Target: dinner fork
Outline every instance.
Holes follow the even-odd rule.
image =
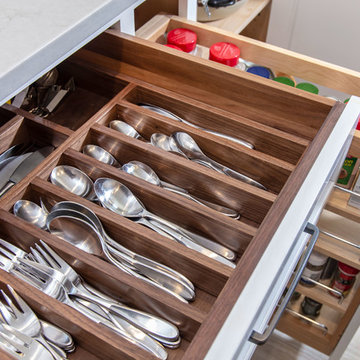
[[[38,341],[50,352],[55,360],[59,360],[66,359],[67,357],[65,352],[59,348],[55,347],[54,348],[42,337],[40,321],[32,310],[26,303],[15,291],[10,285],[7,285],[9,290],[16,301],[17,307],[2,289],[1,293],[6,302],[8,307],[1,302],[0,303],[0,312],[4,320],[7,324]]]
[[[18,261],[10,271],[14,275],[52,297],[73,308],[97,323],[105,325],[129,341],[150,352],[159,359],[165,360],[167,357],[167,353],[163,346],[138,328],[137,331],[138,336],[135,339],[125,328],[115,326],[112,322],[87,308],[81,304],[75,302],[69,297],[68,290],[73,288],[73,284],[60,272],[49,267],[26,259],[18,259]],[[133,327],[129,322],[126,326]]]
[[[72,290],[70,290],[69,295],[73,295],[95,303],[109,310],[144,331],[150,335],[155,335],[157,339],[162,338],[172,340],[180,338],[178,328],[166,320],[139,310],[131,308],[108,297],[95,294],[87,288],[80,275],[53,250],[44,242],[40,240],[41,246],[35,243],[35,249],[31,247],[31,252],[35,260],[39,263],[61,272],[64,276],[64,281],[67,281],[67,284],[72,285]]]
[[[34,339],[28,336],[8,325],[4,323],[0,325],[0,348],[11,356],[15,359],[24,360],[52,360],[53,358],[51,354],[44,346]]]

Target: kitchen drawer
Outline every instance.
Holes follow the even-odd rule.
[[[61,121],[61,126],[71,128],[69,135],[42,164],[0,200],[1,236],[27,250],[40,238],[51,246],[91,284],[108,294],[122,299],[129,304],[171,320],[179,326],[183,340],[179,350],[169,350],[169,359],[234,358],[245,359],[251,355],[254,345],[249,339],[252,332],[264,329],[308,240],[308,222],[316,222],[349,146],[354,125],[360,110],[360,100],[354,96],[347,105],[301,91],[189,55],[176,52],[159,44],[128,36],[108,32],[103,34],[63,63],[62,67],[74,77],[90,73],[94,82],[87,78],[86,88],[90,93],[106,87],[110,94],[103,106],[88,114],[84,98],[80,104],[86,114],[79,125],[73,128],[78,113],[72,111],[75,103],[67,104],[67,121]],[[197,295],[195,301],[187,304],[121,271],[103,259],[87,253],[12,215],[12,206],[19,199],[27,199],[39,203],[42,198],[50,203],[62,200],[72,200],[86,205],[98,215],[110,236],[132,250],[161,262],[181,272],[194,283]],[[53,168],[60,164],[76,166],[92,178],[111,177],[125,184],[136,194],[150,211],[228,247],[237,254],[236,265],[234,269],[185,247],[50,183],[49,176]],[[113,334],[109,329],[95,323],[1,270],[0,275],[1,288],[8,282],[24,297],[40,316],[64,328],[71,333],[80,347],[69,359],[95,359],[133,358],[144,359],[152,358],[146,351]],[[233,208],[242,215],[236,220],[155,186],[87,156],[80,151],[87,144],[100,145],[109,151],[122,163],[132,160],[144,161],[156,170],[162,179],[185,188],[198,197]],[[161,132],[169,135],[177,131],[184,131],[191,135],[209,156],[263,184],[267,191],[216,172],[179,156],[156,148],[146,142],[152,133]],[[256,148],[251,149],[166,117],[139,106],[139,102],[148,102],[168,109],[199,126],[250,141]],[[134,126],[146,140],[134,139],[109,128],[110,121],[119,118]],[[58,126],[56,109],[49,123]]]

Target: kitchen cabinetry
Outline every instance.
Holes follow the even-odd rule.
[[[4,109],[4,124],[1,128],[1,152],[27,135],[24,126],[29,126],[31,137],[39,144],[51,144],[58,147],[47,159],[0,200],[1,236],[27,250],[40,238],[51,246],[79,271],[88,282],[111,295],[125,299],[129,304],[170,319],[179,326],[183,339],[180,349],[169,351],[169,359],[250,357],[255,345],[249,339],[253,332],[263,332],[294,269],[314,228],[308,224],[316,222],[326,201],[351,141],[353,128],[360,111],[360,98],[354,97],[346,105],[199,58],[170,49],[158,43],[109,31],[103,34],[58,66],[58,70],[65,77],[74,76],[77,87],[47,120],[7,105]],[[104,260],[87,253],[14,216],[11,212],[14,202],[22,198],[39,202],[42,197],[51,201],[72,200],[84,204],[97,214],[112,237],[131,249],[179,270],[195,284],[197,296],[193,303],[186,304],[119,270]],[[151,211],[229,247],[238,255],[234,269],[176,243],[110,211],[55,186],[48,181],[51,170],[58,164],[74,165],[89,174],[91,178],[112,177],[126,184]],[[73,334],[80,348],[70,358],[77,359],[150,358],[148,353],[112,333],[106,327],[92,322],[80,314],[1,270],[0,275],[1,288],[9,282],[43,318],[51,320]],[[315,79],[326,78],[326,72],[359,81],[358,74],[324,64],[317,64],[314,60],[223,31],[176,18],[166,19],[154,39],[161,41],[165,30],[182,25],[195,30],[204,49],[216,41],[232,41],[243,49],[242,57],[261,64],[266,57],[269,66],[275,70],[287,72],[291,62],[300,73],[311,66],[322,70],[321,76],[315,72],[309,76]],[[171,153],[165,152],[137,139],[130,138],[108,127],[109,122],[119,117],[135,127],[147,141],[154,131],[169,134],[182,130],[194,137],[206,154],[266,185],[266,191],[219,173]],[[204,198],[233,208],[241,213],[241,220],[235,220],[152,185],[82,154],[81,147],[91,143],[104,147],[123,163],[136,159],[146,162],[155,169],[164,180],[175,183]],[[255,144],[255,151],[137,106],[139,102],[146,102],[166,108],[202,127],[240,137]]]

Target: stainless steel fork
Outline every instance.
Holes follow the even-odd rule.
[[[6,324],[0,324],[0,348],[11,356],[15,359],[24,360],[52,360],[53,358],[51,354],[44,346],[34,339],[26,335],[10,326]]]
[[[41,246],[35,243],[35,249],[31,247],[31,252],[35,260],[40,263],[59,271],[72,283],[73,287],[69,294],[91,301],[105,308],[136,326],[150,335],[155,335],[157,339],[164,339],[173,341],[179,338],[179,332],[178,328],[169,322],[161,318],[124,305],[108,297],[104,294],[99,296],[87,288],[81,276],[45,243],[40,240]]]
[[[43,337],[41,331],[41,325],[39,320],[33,311],[19,295],[15,291],[9,284],[8,288],[16,302],[17,307],[2,289],[1,293],[8,306],[4,305],[4,303],[0,302],[0,312],[4,320],[7,324],[38,341],[52,354],[54,360],[62,360],[67,358],[66,353],[59,348],[51,346]]]
[[[167,357],[167,353],[162,345],[140,330],[136,328],[139,335],[136,338],[132,336],[130,331],[116,326],[110,321],[99,315],[82,305],[71,300],[69,294],[72,290],[76,291],[72,283],[60,272],[47,266],[31,261],[24,259],[18,259],[18,263],[14,264],[14,268],[10,270],[11,273],[42,291],[48,295],[70,306],[96,322],[105,325],[125,338],[129,341],[150,352],[159,359],[165,360]],[[129,322],[127,326],[134,328]]]

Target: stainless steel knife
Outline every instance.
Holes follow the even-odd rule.
[[[40,149],[34,152],[29,156],[22,161],[14,171],[11,175],[7,183],[1,188],[0,193],[0,197],[3,195],[16,184],[22,180],[29,173],[47,156],[55,149],[51,146],[47,146]]]

